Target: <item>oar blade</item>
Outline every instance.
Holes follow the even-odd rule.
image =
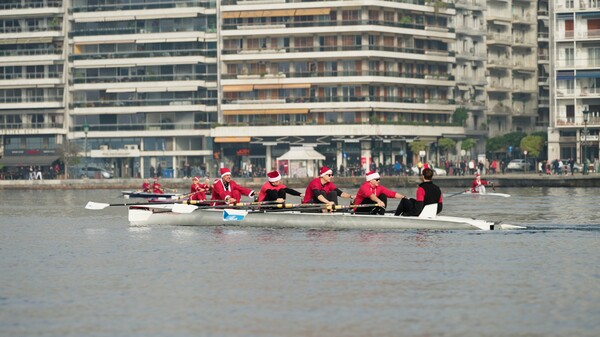
[[[197,209],[198,209],[198,207],[193,205],[183,204],[175,203],[177,204],[173,204],[173,206],[171,210],[174,213],[182,213],[184,214],[191,213]]]
[[[85,209],[96,210],[101,210],[106,208],[111,205],[109,204],[103,203],[99,203],[90,201],[86,204]]]

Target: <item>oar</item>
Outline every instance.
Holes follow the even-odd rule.
[[[190,213],[197,209],[204,209],[208,208],[217,209],[226,209],[224,208],[232,209],[236,209],[247,208],[255,206],[266,205],[278,204],[277,202],[271,201],[259,202],[237,203],[233,205],[215,205],[217,206],[206,205],[206,202],[198,203],[194,200],[189,200],[185,203],[174,203],[173,208],[170,210],[175,213]],[[225,200],[207,200],[208,203],[212,203],[215,202],[220,203],[225,202]],[[204,205],[206,206],[197,206],[197,204]]]
[[[448,196],[448,198],[451,197],[461,194],[462,194],[468,191],[469,190],[462,190],[464,191],[457,192],[452,194]]]
[[[86,204],[85,208],[92,210],[99,210],[104,209],[108,207],[121,206],[140,206],[147,205],[170,204],[188,203],[191,200],[176,201],[178,200],[173,199],[172,201],[168,200],[156,202],[130,203],[117,203],[115,204],[101,203],[90,201]],[[196,204],[209,204],[215,202],[224,202],[224,200],[220,200],[200,201],[192,200]],[[195,205],[191,207],[196,207]]]

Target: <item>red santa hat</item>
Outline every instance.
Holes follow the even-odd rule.
[[[197,176],[195,176],[195,178],[194,176],[192,180],[195,181],[199,181],[200,178]]]
[[[369,181],[375,179],[379,179],[380,177],[379,173],[375,171],[371,171],[366,174],[366,181]]]
[[[274,171],[267,173],[268,181],[271,182],[275,182],[281,180],[281,176],[278,171]]]
[[[480,177],[480,173],[476,173],[475,177],[476,175],[476,177]]]
[[[221,167],[220,172],[221,177],[223,177],[227,175],[231,175],[231,171],[227,168],[222,168]]]
[[[322,177],[328,174],[332,174],[333,173],[331,169],[325,166],[321,167],[319,176]]]

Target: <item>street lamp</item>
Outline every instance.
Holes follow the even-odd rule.
[[[88,178],[88,162],[87,141],[87,137],[89,129],[89,124],[88,126],[87,121],[85,121],[83,127],[85,138],[84,137],[84,142],[85,162],[85,170],[86,174],[85,177]]]
[[[586,161],[587,153],[587,124],[589,116],[590,111],[588,110],[583,110],[582,113],[583,113],[584,127],[583,148],[582,165],[583,163],[583,174],[587,174],[588,173],[588,169]]]
[[[524,172],[528,172],[529,168],[529,163],[528,165],[527,156],[528,152],[529,151],[525,150],[522,152],[524,153],[525,161]]]

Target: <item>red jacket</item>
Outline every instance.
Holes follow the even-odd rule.
[[[221,178],[214,181],[211,200],[225,200],[229,197],[234,198],[236,202],[240,202],[242,194],[251,198],[254,194],[252,190],[245,188],[237,184],[234,180],[230,180],[228,188],[225,188],[224,183]],[[215,205],[220,204],[225,204],[223,203],[215,203]]]

